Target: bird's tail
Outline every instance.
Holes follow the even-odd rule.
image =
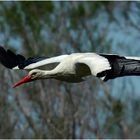
[[[111,56],[109,56],[108,59],[111,65],[111,70],[107,71],[107,74],[104,80],[105,81],[110,80],[108,79],[113,79],[118,77],[127,76],[140,76],[140,58],[137,58],[137,59],[134,57],[135,58],[131,57],[123,57],[115,55]]]
[[[129,76],[138,75],[139,77],[140,73],[140,60],[128,59],[120,59],[122,60],[118,60],[119,70],[120,68],[120,74],[118,75],[123,76]]]

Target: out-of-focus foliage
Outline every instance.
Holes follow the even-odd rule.
[[[54,80],[37,81],[33,83],[26,84],[15,89],[11,88],[13,83],[22,77],[27,72],[19,71],[11,71],[4,68],[1,64],[0,71],[0,107],[0,138],[140,138],[139,111],[140,107],[139,96],[140,98],[139,88],[139,77],[127,78],[119,78],[111,82],[103,83],[97,78],[90,78],[85,82],[77,84],[69,84]],[[139,25],[140,21],[140,2],[73,2],[75,1],[67,2],[34,2],[6,1],[4,2],[0,2],[0,44],[18,53],[22,53],[28,57],[35,55],[40,55],[52,56],[75,52],[87,52],[108,53],[118,53],[122,55],[139,55],[140,49],[140,29]]]

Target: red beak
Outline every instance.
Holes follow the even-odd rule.
[[[26,76],[16,83],[14,84],[13,88],[14,88],[24,83],[26,83],[32,81],[31,77],[32,76],[28,75]]]

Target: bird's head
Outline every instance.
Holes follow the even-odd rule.
[[[36,69],[32,70],[28,73],[29,74],[21,79],[21,80],[14,84],[13,88],[14,86],[14,88],[22,84],[30,82],[36,80],[41,79],[44,73],[43,71]]]

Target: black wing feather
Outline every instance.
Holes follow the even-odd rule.
[[[11,69],[17,66],[21,69],[23,69],[27,66],[33,63],[35,63],[42,60],[48,58],[46,57],[31,57],[27,59],[23,56],[22,55],[13,53],[11,50],[7,50],[7,51],[2,47],[0,45],[0,63],[4,65],[6,67]]]
[[[38,57],[31,57],[26,60],[22,63],[17,66],[21,69],[22,69],[29,65],[33,63],[37,63],[36,62],[46,59],[47,58],[49,58],[44,56],[40,57],[36,56]]]
[[[5,51],[3,47],[0,47],[0,62],[6,67],[12,69],[14,67],[19,65],[19,64],[24,62],[25,61],[25,57],[22,57],[24,56],[14,54],[13,52],[9,50]]]

